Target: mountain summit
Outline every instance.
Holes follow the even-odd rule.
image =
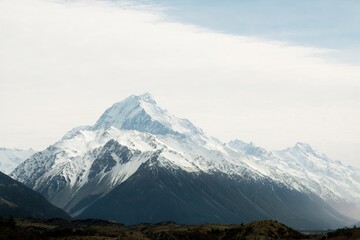
[[[64,138],[42,151],[35,154],[21,164],[11,173],[12,177],[39,192],[55,205],[65,210],[74,217],[83,218],[101,218],[115,220],[129,224],[144,222],[158,222],[170,220],[182,223],[236,223],[264,219],[276,219],[298,229],[327,229],[346,225],[355,221],[339,213],[356,213],[360,202],[360,170],[347,167],[338,162],[324,161],[323,155],[303,144],[281,151],[271,151],[237,140],[225,144],[210,136],[187,120],[177,118],[158,106],[150,93],[138,96],[131,96],[107,109],[94,126],[76,128],[67,133]]]
[[[163,135],[169,134],[182,135],[193,135],[202,134],[202,130],[194,126],[189,120],[177,118],[158,106],[151,94],[147,93],[137,96],[133,95],[120,102],[116,103],[105,111],[104,113],[92,128],[94,130],[105,128],[113,127],[126,130],[137,130],[137,131]]]

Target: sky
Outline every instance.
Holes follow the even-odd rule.
[[[139,2],[80,0],[0,0],[0,146],[11,148],[32,148],[41,150],[59,140],[69,130],[77,126],[94,124],[106,108],[132,94],[151,93],[160,106],[179,117],[189,119],[209,134],[225,142],[236,138],[270,149],[282,149],[292,146],[297,142],[305,142],[334,159],[360,168],[360,32],[359,1],[263,1],[144,0]]]

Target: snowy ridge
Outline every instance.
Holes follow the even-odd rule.
[[[294,147],[279,151],[268,151],[251,143],[246,143],[236,139],[225,144],[209,136],[200,129],[187,120],[177,118],[159,107],[149,93],[138,96],[132,95],[123,101],[115,104],[104,112],[95,125],[76,128],[68,132],[62,139],[45,150],[35,154],[16,168],[11,174],[11,176],[43,194],[55,205],[64,208],[74,215],[80,214],[85,207],[73,209],[77,205],[90,196],[102,196],[129,178],[145,163],[156,163],[170,170],[179,169],[192,173],[225,174],[231,178],[246,178],[255,180],[259,182],[269,180],[276,184],[305,193],[314,194],[328,202],[343,205],[349,204],[358,207],[360,213],[360,170],[344,166],[339,162],[332,161],[306,144],[298,143]]]
[[[12,172],[11,176],[40,192],[48,187],[48,183],[54,181],[57,183],[53,187],[64,187],[68,188],[68,194],[73,196],[92,180],[92,170],[97,159],[104,157],[107,151],[111,153],[110,157],[112,161],[116,162],[106,171],[106,162],[95,174],[98,183],[107,178],[105,185],[102,190],[96,189],[97,193],[104,194],[109,191],[115,186],[119,184],[135,173],[142,163],[151,160],[152,156],[156,155],[159,162],[163,167],[179,168],[189,172],[225,172],[232,175],[241,175],[245,173],[252,172],[251,176],[260,179],[263,177],[255,170],[249,170],[250,167],[242,162],[225,155],[226,149],[219,145],[213,149],[210,147],[216,143],[206,144],[200,146],[191,139],[185,139],[180,136],[174,135],[157,135],[130,130],[122,130],[112,127],[107,129],[101,129],[94,131],[84,130],[80,130],[69,139],[64,138],[42,152],[36,154],[22,164]],[[121,162],[121,156],[125,151],[115,151],[116,146],[120,146],[124,148],[129,152],[128,157]],[[64,207],[69,203],[71,199],[67,201],[55,204],[60,207]],[[60,189],[51,189],[51,191],[57,191]],[[221,153],[218,148],[223,148]]]
[[[133,95],[122,101],[123,102],[116,103],[106,111],[92,128],[94,130],[105,128],[114,127],[120,129],[134,130],[156,134],[177,134],[192,135],[203,134],[202,130],[194,126],[189,120],[177,118],[158,106],[152,96],[148,93],[138,96]]]
[[[303,143],[298,143],[293,147],[278,151],[266,151],[265,149],[254,146],[252,143],[248,144],[239,140],[235,140],[228,143],[228,145],[239,152],[252,155],[254,159],[243,160],[255,169],[257,169],[263,174],[273,179],[277,179],[303,191],[311,192],[319,196],[332,205],[342,205],[347,204],[354,205],[356,209],[352,208],[352,210],[340,208],[342,212],[348,211],[347,214],[357,219],[359,215],[360,197],[360,170],[349,166],[344,166],[340,161],[333,161],[323,154],[313,149],[310,145]]]
[[[24,150],[20,149],[14,149],[0,148],[0,171],[6,174],[8,174],[12,172],[18,165],[35,153],[35,150],[31,149]]]
[[[360,170],[342,165],[342,163],[338,161],[333,161],[327,158],[326,155],[320,153],[313,149],[307,144],[301,143],[297,143],[294,147],[273,153],[280,159],[279,165],[285,168],[282,170],[289,169],[292,171],[292,175],[296,177],[300,181],[306,180],[306,185],[314,192],[318,194],[325,199],[333,199],[337,200],[342,199],[346,201],[355,202],[356,204],[360,204]]]

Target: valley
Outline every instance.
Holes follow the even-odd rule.
[[[140,224],[128,226],[114,222],[93,219],[69,221],[57,218],[48,220],[30,219],[12,219],[0,218],[0,239],[17,239],[21,240],[30,239],[79,239],[86,240],[99,239],[108,240],[113,239],[136,240],[178,240],[182,239],[217,240],[240,240],[244,239],[253,240],[264,240],[268,239],[287,240],[291,239],[330,240],[346,239],[351,240],[359,239],[360,235],[360,228],[348,228],[340,229],[335,231],[319,233],[302,233],[292,229],[276,221],[258,221],[247,224],[232,225],[216,224],[192,225],[180,225],[173,222],[163,222],[155,224]]]

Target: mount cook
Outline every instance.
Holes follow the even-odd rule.
[[[177,118],[158,106],[150,93],[138,96],[133,95],[107,109],[93,126],[82,126],[69,131],[62,139],[41,152],[36,153],[17,167],[10,176],[40,193],[54,205],[67,211],[71,216],[81,218],[102,218],[130,224],[171,220],[180,223],[236,223],[264,219],[275,219],[298,229],[327,229],[351,224],[360,219],[360,171],[329,159],[306,144],[298,143],[294,147],[279,151],[270,151],[236,139],[226,144],[210,136],[187,120]]]

